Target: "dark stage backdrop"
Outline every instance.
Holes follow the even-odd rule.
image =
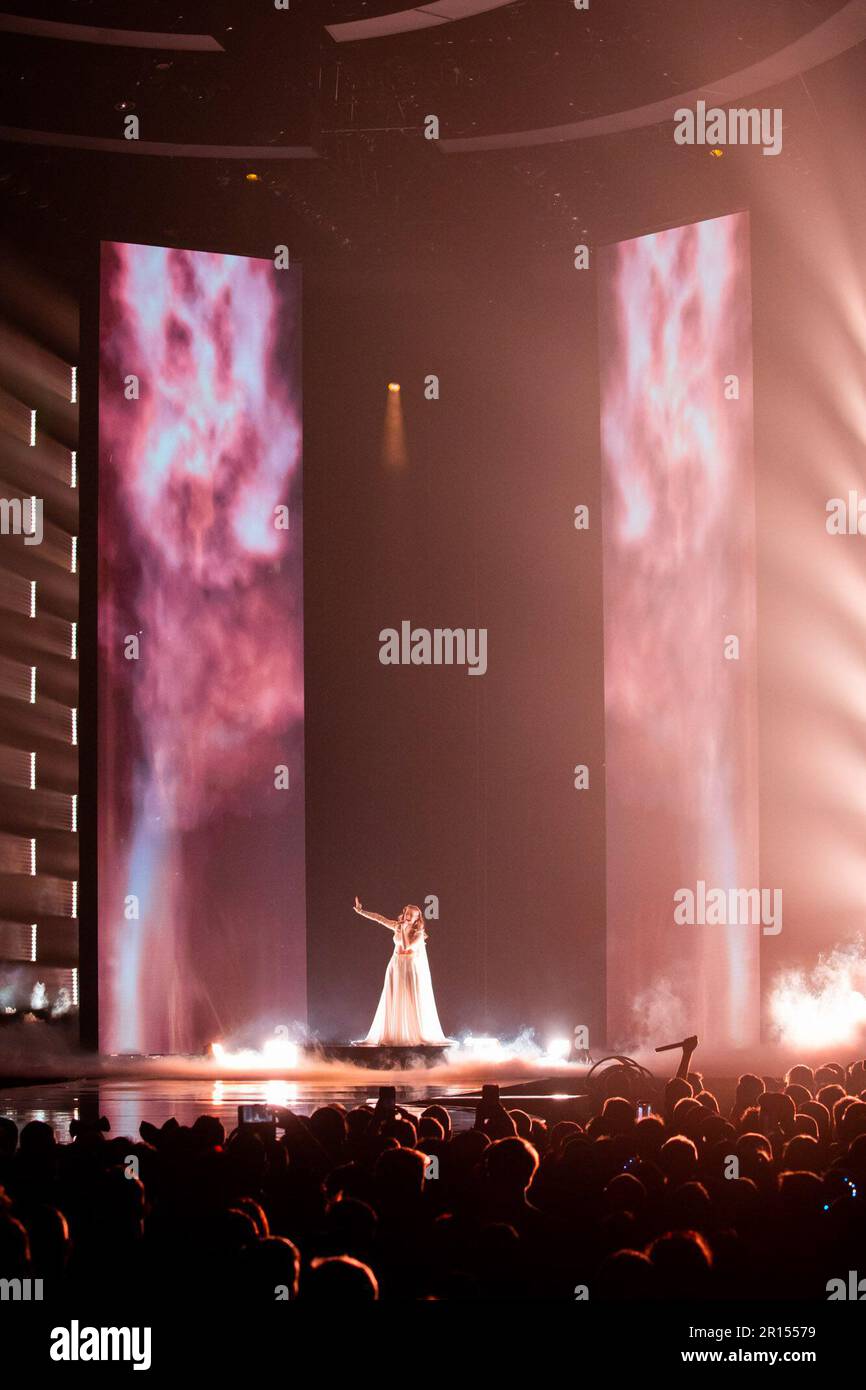
[[[304,726],[301,468],[300,274],[265,260],[108,242],[102,250],[100,318],[99,665],[99,895],[100,1047],[107,1052],[188,1052],[249,1029],[257,1042],[267,1028],[305,1019]]]
[[[599,1046],[604,1034],[604,804],[601,591],[595,283],[570,264],[515,267],[505,249],[503,256],[393,261],[377,272],[361,267],[326,273],[305,267],[305,488],[309,979],[311,1024],[323,1036],[358,1037],[371,1025],[391,944],[383,929],[353,915],[352,897],[385,914],[435,895],[440,916],[428,923],[431,972],[443,1027],[452,1034],[495,1032],[504,1040],[532,1027],[542,1043],[584,1022]],[[474,677],[458,666],[382,666],[378,633],[404,620],[418,627],[486,628],[489,636],[487,674]],[[388,381],[399,381],[406,442],[403,464],[382,457]],[[590,529],[576,531],[574,509],[589,505]],[[589,765],[590,787],[575,789],[576,764]],[[425,379],[439,376],[439,399],[425,397]]]

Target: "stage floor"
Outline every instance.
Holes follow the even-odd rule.
[[[414,1114],[438,1100],[450,1110],[456,1129],[471,1126],[477,1097],[484,1082],[497,1082],[505,1108],[521,1108],[546,1118],[586,1118],[579,1109],[587,1073],[586,1065],[552,1062],[548,1056],[523,1056],[503,1048],[490,1058],[453,1055],[439,1065],[384,1071],[317,1057],[300,1058],[292,1067],[272,1066],[263,1054],[236,1054],[231,1058],[157,1058],[149,1059],[84,1057],[47,1060],[40,1077],[29,1080],[9,1065],[0,1074],[0,1113],[21,1126],[34,1119],[51,1122],[60,1141],[68,1138],[70,1120],[81,1115],[106,1115],[113,1135],[137,1137],[142,1120],[160,1127],[170,1116],[189,1126],[201,1113],[219,1116],[228,1131],[236,1126],[238,1105],[255,1103],[286,1107],[306,1115],[322,1105],[338,1101],[348,1108],[365,1103],[375,1104],[381,1084],[395,1085],[398,1103]],[[716,1094],[724,1114],[730,1108],[736,1075],[759,1064],[770,1090],[783,1087],[782,1073],[789,1060],[765,1050],[766,1055],[732,1059],[735,1065],[705,1070],[705,1085]],[[657,1057],[637,1055],[655,1074],[645,1098],[660,1101],[664,1080],[675,1069],[669,1062],[662,1068]],[[72,1067],[80,1074],[70,1080]]]
[[[436,1099],[447,1105],[450,1099],[481,1087],[462,1076],[458,1085],[426,1085],[414,1081],[402,1085],[399,1073],[381,1073],[363,1084],[342,1084],[334,1078],[290,1080],[232,1077],[226,1079],[126,1078],[89,1078],[7,1088],[0,1092],[0,1113],[22,1126],[33,1119],[51,1123],[59,1140],[67,1141],[71,1119],[83,1113],[106,1115],[111,1125],[111,1134],[137,1138],[142,1120],[160,1127],[171,1115],[187,1126],[203,1113],[220,1117],[228,1132],[236,1125],[238,1104],[258,1103],[286,1107],[305,1115],[323,1105],[337,1101],[349,1108],[368,1102],[376,1103],[379,1084],[395,1084],[398,1104],[417,1114]],[[455,1128],[469,1127],[475,1115],[471,1106],[464,1105],[452,1109]]]

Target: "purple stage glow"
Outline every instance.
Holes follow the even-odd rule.
[[[602,390],[603,516],[607,828],[608,1042],[626,1045],[641,1039],[666,1040],[694,1032],[716,1047],[746,1047],[758,1040],[760,1024],[759,965],[760,923],[677,923],[674,894],[683,889],[757,890],[758,886],[756,626],[751,307],[748,214],[741,213],[649,235],[606,248],[602,257],[600,313]]]
[[[102,248],[101,309],[99,544],[99,888],[100,1048],[105,1052],[194,1052],[220,1037],[305,1019],[304,746],[299,272],[240,257],[107,242]]]

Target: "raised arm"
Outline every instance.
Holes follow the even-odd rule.
[[[395,920],[389,919],[379,914],[365,910],[356,895],[354,905],[354,911],[367,919],[372,920],[386,926],[389,930],[394,931],[397,927],[399,923]]]
[[[675,1076],[683,1079],[687,1079],[691,1058],[698,1045],[698,1036],[691,1036],[681,1042],[682,1052],[681,1059]]]

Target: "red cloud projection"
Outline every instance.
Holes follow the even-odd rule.
[[[100,1037],[103,1051],[196,1051],[216,1036],[270,1019],[287,1023],[304,1013],[303,672],[300,369],[300,287],[298,273],[246,258],[112,243],[103,247],[101,310],[99,584],[100,657],[99,820]],[[275,786],[279,766],[288,768],[288,788]]]
[[[746,1046],[756,1041],[759,1025],[759,927],[753,924],[682,925],[674,921],[675,892],[703,883],[724,890],[758,889],[755,549],[750,271],[747,214],[737,214],[619,243],[605,251],[602,262],[601,327],[607,813],[608,1001],[609,1042],[666,1041],[694,1031],[716,1046]]]

